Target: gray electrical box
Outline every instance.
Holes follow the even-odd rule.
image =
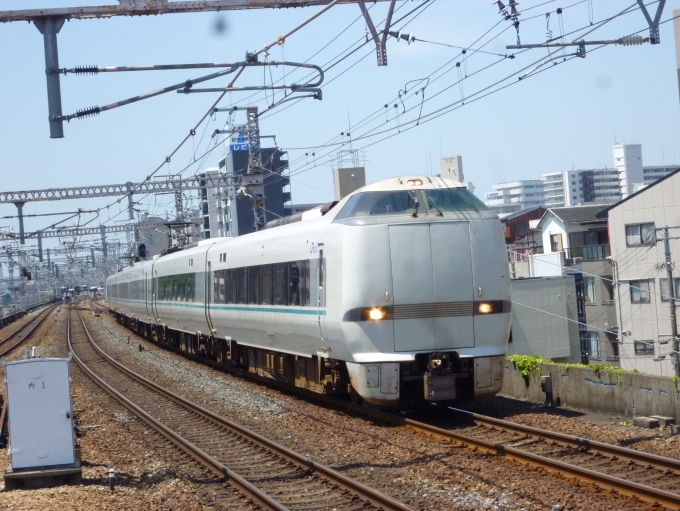
[[[39,358],[3,363],[7,393],[8,410],[10,466],[12,471],[23,469],[72,465],[76,464],[76,458],[69,371],[69,359]]]

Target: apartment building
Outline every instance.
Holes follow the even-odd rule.
[[[680,256],[679,226],[680,222],[680,168],[672,173],[599,213],[599,217],[608,219],[611,251],[615,280],[614,298],[620,327],[618,339],[621,351],[621,367],[654,375],[673,376],[675,355],[672,348],[672,335],[669,295],[669,286],[666,270],[662,265],[665,259],[662,227],[669,226],[669,242],[675,277],[679,275],[677,262]],[[674,288],[676,296],[680,296],[680,278],[674,278]]]
[[[544,186],[542,178],[533,180],[523,180],[497,184],[492,187],[493,191],[486,194],[485,198],[485,202],[488,207],[497,214],[503,216],[514,213],[520,210],[544,205],[545,201],[544,196]]]
[[[485,201],[488,207],[501,216],[517,212],[522,209],[531,208],[539,205],[551,208],[567,207],[588,203],[613,204],[678,169],[680,165],[643,166],[642,161],[641,144],[617,145],[613,147],[613,167],[595,168],[556,172],[544,174],[539,179],[515,181],[493,185],[493,191],[486,194]]]

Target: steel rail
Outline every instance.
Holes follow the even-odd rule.
[[[532,436],[550,440],[567,446],[600,453],[609,456],[631,460],[653,466],[661,470],[670,470],[680,475],[680,460],[637,450],[562,433],[524,425],[517,423],[478,414],[464,410],[448,407],[454,413],[490,426],[514,431]]]
[[[68,345],[73,358],[81,369],[99,386],[150,426],[178,445],[187,453],[210,468],[217,473],[223,476],[251,498],[256,503],[268,510],[279,511],[291,511],[263,492],[232,470],[225,466],[196,446],[160,422],[112,387],[92,371],[78,356],[73,349],[71,333],[71,310],[69,310],[67,333]],[[88,332],[78,311],[79,317],[90,341],[97,350],[101,353]]]
[[[674,508],[680,508],[680,494],[670,492],[599,472],[524,451],[520,449],[458,433],[408,419],[403,419],[404,424],[417,431],[432,436],[440,437],[448,441],[454,441],[460,443],[465,447],[472,446],[491,453],[544,468],[558,473],[571,475],[583,481],[593,483],[607,490],[613,490],[625,495],[638,498],[656,504],[660,504]]]
[[[544,468],[553,472],[570,475],[578,479],[595,485],[606,490],[613,490],[629,497],[636,497],[646,502],[659,503],[675,508],[680,508],[680,495],[605,474],[510,447],[457,433],[417,421],[378,410],[365,408],[340,399],[296,387],[292,388],[277,381],[237,369],[229,368],[180,351],[173,350],[185,357],[221,370],[226,370],[238,376],[275,388],[300,395],[323,404],[352,413],[362,415],[368,418],[397,426],[405,427],[415,432],[436,437],[448,442],[458,443],[465,447],[471,447],[523,463]],[[664,458],[637,450],[640,457],[638,463],[645,463],[655,465],[654,461],[644,459],[644,455],[648,454],[654,458]],[[591,445],[595,441],[589,441]]]
[[[49,315],[51,311],[61,304],[60,303],[56,303],[41,313],[42,317],[28,322],[10,334],[0,341],[0,357],[2,357],[20,345],[29,338],[36,328],[38,328]],[[10,344],[10,341],[20,333],[24,333],[23,337],[13,344],[5,347],[5,343]]]
[[[304,389],[294,387],[238,369],[232,368],[174,349],[162,346],[192,360],[274,388],[296,393],[314,401],[396,426],[406,427],[416,432],[440,438],[446,441],[460,444],[464,447],[471,447],[523,463],[541,467],[553,472],[570,475],[576,478],[598,486],[606,490],[613,490],[629,497],[635,497],[647,502],[658,503],[675,508],[680,508],[680,495],[599,472],[534,454],[515,448],[454,432],[411,419],[387,413],[379,410],[364,408],[328,395],[323,395]],[[573,437],[572,442],[579,441],[578,447],[609,453],[614,456],[632,459],[639,464],[643,464],[674,471],[680,467],[680,461],[669,458],[577,437]],[[551,441],[569,443],[569,435],[532,428],[532,433],[526,433],[536,436],[545,431]],[[508,429],[513,428],[518,431],[524,426],[514,423],[509,423]],[[500,420],[489,418],[496,422]],[[572,447],[578,444],[572,443]]]
[[[181,397],[134,372],[111,357],[96,344],[82,318],[80,317],[84,329],[91,343],[98,353],[108,362],[131,378],[202,416],[240,434],[268,450],[273,451],[296,465],[312,471],[343,488],[361,496],[365,500],[380,509],[402,511],[415,511],[414,509],[399,501],[340,473],[329,467],[314,461],[268,439],[220,416],[196,404]]]

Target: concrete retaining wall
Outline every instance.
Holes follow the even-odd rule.
[[[577,367],[546,363],[539,365],[541,371],[539,375],[534,375],[530,378],[528,387],[516,364],[506,358],[503,385],[500,395],[542,403],[546,397],[540,387],[540,376],[552,375],[554,397],[560,406],[583,410],[628,417],[658,415],[675,417],[676,421],[680,421],[680,395],[674,385],[673,378],[623,372],[618,375],[613,372],[602,371],[598,374],[589,368]]]

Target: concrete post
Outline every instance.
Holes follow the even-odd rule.
[[[669,235],[669,228],[667,226],[663,228],[664,240],[665,263],[667,274],[669,297],[670,315],[672,339],[672,348],[671,359],[673,363],[675,376],[680,376],[680,361],[678,357],[679,347],[677,321],[676,315],[675,288],[673,277]]]

